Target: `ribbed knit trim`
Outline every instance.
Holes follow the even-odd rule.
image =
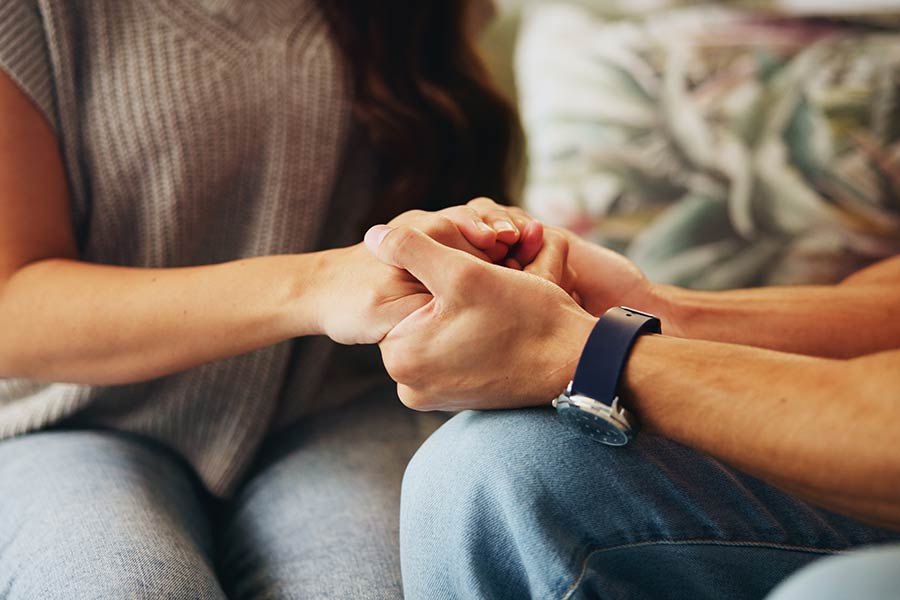
[[[32,0],[3,0],[0,4],[0,66],[21,88],[40,110],[55,131],[59,130],[46,42],[44,38],[44,29],[40,13]]]

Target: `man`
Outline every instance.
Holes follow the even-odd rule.
[[[557,230],[546,230],[546,249],[529,268],[559,282],[570,266],[577,275],[571,295],[542,277],[492,265],[438,244],[412,228],[378,226],[367,234],[367,246],[384,262],[408,271],[427,287],[434,299],[394,328],[381,342],[382,354],[403,402],[418,410],[443,410],[547,407],[577,373],[585,382],[595,373],[615,371],[618,402],[641,422],[641,431],[624,449],[607,446],[566,425],[550,408],[462,413],[453,418],[424,445],[407,469],[401,518],[404,582],[408,598],[760,598],[786,576],[818,556],[864,544],[900,540],[900,263],[900,257],[883,261],[834,286],[766,288],[728,292],[699,292],[652,284],[625,258]],[[618,350],[621,364],[604,364],[616,358],[603,338],[606,310],[619,305],[634,307],[624,316],[644,319],[638,311],[659,315],[664,335],[635,335]],[[590,352],[593,341],[605,351]]]

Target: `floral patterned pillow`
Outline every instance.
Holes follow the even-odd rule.
[[[530,155],[525,206],[545,222],[564,226],[629,255],[654,280],[705,289],[781,284],[831,283],[872,262],[900,253],[900,38],[896,16],[820,18],[746,9],[749,3],[732,3],[728,6],[669,6],[638,16],[606,19],[575,5],[539,4],[525,14],[517,55],[517,77]],[[809,10],[810,0],[792,0]]]

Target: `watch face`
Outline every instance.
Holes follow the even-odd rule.
[[[603,410],[595,412],[581,408],[566,400],[560,399],[557,405],[557,411],[560,417],[565,423],[578,429],[596,441],[609,445],[620,446],[627,444],[632,436],[631,427],[626,423],[620,423],[609,416],[603,414]],[[607,409],[606,405],[601,405]]]

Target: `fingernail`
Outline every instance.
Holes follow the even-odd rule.
[[[492,234],[497,232],[488,225],[482,221],[476,219],[475,223],[477,228],[482,231],[492,233]]]
[[[386,225],[377,225],[370,228],[365,235],[364,242],[369,249],[373,251],[377,250],[384,238],[393,228]]]
[[[494,230],[498,232],[507,231],[511,231],[516,232],[517,230],[515,226],[511,222],[503,220],[495,221],[492,225]]]

